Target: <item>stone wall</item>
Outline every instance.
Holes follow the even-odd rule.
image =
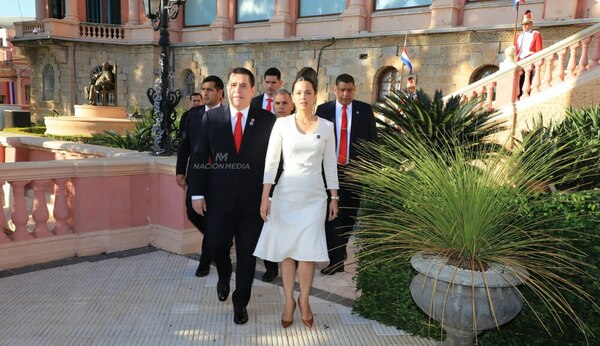
[[[404,42],[404,35],[391,35],[349,38],[271,42],[183,45],[173,46],[174,70],[174,84],[176,88],[183,89],[182,71],[186,69],[193,71],[196,77],[196,87],[199,91],[202,78],[210,74],[219,75],[225,82],[228,70],[235,66],[245,66],[257,74],[258,91],[262,90],[262,75],[268,67],[275,66],[283,71],[284,88],[290,88],[297,72],[304,67],[311,67],[319,72],[319,103],[333,99],[332,89],[335,77],[341,73],[351,73],[357,81],[357,93],[356,98],[367,102],[375,102],[377,93],[377,78],[384,67],[391,66],[401,69],[399,56]],[[73,105],[85,103],[83,89],[88,82],[91,69],[105,61],[117,65],[118,105],[126,107],[134,105],[149,106],[145,91],[153,85],[158,64],[159,47],[147,45],[113,45],[60,41],[48,41],[43,45],[32,45],[26,48],[34,66],[32,77],[32,113],[38,116],[52,115],[53,108],[62,115],[73,114]],[[408,37],[407,49],[414,68],[413,72],[419,87],[430,93],[438,88],[446,94],[465,86],[474,71],[483,65],[498,65],[504,58],[504,49],[512,44],[512,30],[465,30],[423,34],[413,34]],[[544,47],[583,29],[583,26],[554,26],[539,29],[544,38]],[[46,63],[54,67],[56,78],[55,98],[50,101],[43,101],[42,71]],[[183,107],[189,106],[186,98],[179,104]],[[409,73],[405,70],[404,81]]]

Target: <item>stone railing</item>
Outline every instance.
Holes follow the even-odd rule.
[[[175,158],[152,157],[148,154],[93,146],[40,139],[28,141],[28,137],[8,137],[0,131],[0,162],[17,158],[40,157],[39,153],[29,155],[24,151],[63,150],[67,147],[80,152],[70,156],[75,157],[85,152],[97,155],[104,150],[105,157],[81,159],[0,163],[0,235],[0,270],[14,268],[68,257],[90,255],[142,247],[150,245],[176,253],[186,254],[200,251],[201,234],[187,221],[183,202],[185,193],[175,182]]]
[[[113,42],[123,42],[127,35],[124,26],[118,25],[91,23],[77,23],[51,18],[46,18],[41,20],[22,22],[15,22],[15,40],[25,40],[56,37],[67,38],[81,38],[92,41]]]
[[[499,71],[451,94],[446,96],[446,99],[455,96],[460,96],[464,101],[480,97],[483,107],[502,111],[503,115],[510,119],[511,125],[510,142],[514,142],[518,127],[517,110],[520,104],[536,95],[552,89],[559,88],[566,82],[576,80],[593,70],[597,69],[600,64],[600,23],[583,30],[523,60],[515,62],[515,51],[513,46],[509,47],[505,50],[506,60],[500,64]],[[522,90],[520,90],[519,82],[521,74],[525,74]]]
[[[94,39],[125,40],[125,29],[118,25],[99,24],[91,23],[79,23],[79,36],[88,39]]]
[[[549,47],[529,57],[518,62],[514,62],[514,48],[510,47],[505,50],[507,59],[501,64],[499,71],[451,94],[446,98],[458,95],[465,99],[471,99],[477,97],[482,97],[485,107],[499,109],[510,103],[518,101],[519,95],[519,78],[522,70],[525,75],[521,99],[526,98],[558,85],[566,80],[578,77],[598,67],[600,63],[600,24],[596,24]],[[531,76],[533,70],[538,71]]]
[[[27,22],[15,23],[16,27],[22,29],[15,32],[18,37],[20,32],[21,36],[32,36],[42,34],[46,34],[46,29],[44,23],[41,21],[31,21]]]
[[[519,87],[520,73],[525,74],[522,90],[521,100],[544,91],[550,88],[556,87],[563,82],[581,76],[598,67],[600,63],[600,23],[599,23],[567,38],[521,61],[514,62],[514,48],[510,47],[505,51],[507,58],[501,65],[499,71],[451,94],[446,98],[457,95],[465,99],[470,99],[481,96],[485,107],[490,108],[500,109],[518,101],[520,92]]]

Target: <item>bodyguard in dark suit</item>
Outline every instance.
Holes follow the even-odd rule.
[[[209,75],[202,82],[202,94],[195,93],[190,96],[193,107],[187,112],[183,114],[180,120],[180,142],[178,150],[176,169],[176,178],[179,185],[185,187],[187,183],[187,168],[192,146],[192,142],[197,142],[196,136],[198,135],[202,119],[206,111],[219,106],[223,95],[224,86],[222,81],[218,76]],[[186,211],[188,218],[200,232],[204,233],[204,217],[196,213],[193,209],[191,201],[191,192],[189,188],[186,191]],[[207,245],[207,241],[203,240],[201,254],[198,267],[195,273],[197,277],[204,277],[209,274],[211,260]],[[201,105],[203,101],[205,105]]]
[[[271,67],[266,70],[263,77],[263,81],[264,93],[257,96],[252,99],[251,105],[258,108],[262,108],[267,110],[275,114],[273,101],[274,101],[275,92],[280,89],[283,83],[281,79],[281,74],[280,70],[274,67]]]
[[[353,230],[358,210],[360,206],[360,200],[356,193],[348,189],[348,178],[345,174],[345,166],[357,158],[357,151],[356,146],[360,140],[375,142],[377,138],[377,133],[373,111],[370,105],[360,101],[354,100],[355,88],[355,82],[353,77],[347,74],[337,76],[334,91],[337,100],[318,105],[316,115],[335,123],[336,147],[338,159],[338,168],[340,184],[339,197],[339,204],[340,210],[338,218],[326,223],[327,241],[329,252],[330,264],[320,272],[324,274],[329,275],[344,271],[344,260],[347,256],[346,247],[349,237],[348,233]]]
[[[230,74],[227,86],[229,105],[208,111],[202,120],[198,142],[193,144],[189,173],[189,185],[192,192],[192,204],[195,211],[202,215],[206,215],[206,235],[211,256],[216,263],[219,279],[217,285],[217,294],[220,301],[226,301],[230,290],[229,284],[232,271],[232,266],[229,254],[235,236],[237,264],[236,269],[236,287],[232,297],[234,308],[234,323],[243,324],[248,321],[247,305],[251,295],[252,282],[254,277],[256,260],[253,254],[263,223],[259,210],[260,206],[265,159],[270,134],[276,117],[268,111],[250,106],[251,98],[255,91],[254,77],[250,71],[244,68],[234,68]]]

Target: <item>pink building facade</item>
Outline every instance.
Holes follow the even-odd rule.
[[[30,83],[31,67],[27,58],[22,55],[20,49],[11,44],[10,40],[14,35],[14,29],[1,28],[0,31],[0,104],[7,105],[17,105],[26,110],[29,108],[30,94]]]
[[[300,70],[311,68],[319,74],[319,102],[332,99],[332,82],[339,73],[351,73],[357,81],[357,98],[369,102],[375,102],[388,93],[401,87],[410,72],[402,67],[399,56],[405,47],[414,67],[411,75],[417,80],[418,86],[429,92],[440,89],[445,93],[452,93],[495,71],[505,58],[503,50],[512,45],[514,24],[526,9],[533,11],[534,27],[542,33],[545,47],[597,23],[600,17],[600,4],[595,0],[528,0],[516,13],[512,0],[425,0],[393,1],[367,0],[270,0],[258,2],[251,0],[187,0],[180,10],[179,16],[169,26],[172,49],[171,62],[174,88],[182,91],[185,96],[198,89],[203,78],[211,73],[225,78],[232,66],[244,66],[254,71],[259,82],[265,70],[272,66],[280,68],[287,88]],[[33,113],[43,117],[52,113],[73,114],[73,105],[85,103],[83,89],[89,82],[90,71],[106,61],[119,66],[117,103],[124,106],[147,105],[146,90],[154,84],[158,62],[158,33],[152,30],[149,19],[145,18],[142,0],[115,1],[57,0],[36,0],[36,21],[17,23],[14,43],[21,48],[32,64],[31,96]],[[180,105],[186,107],[186,97]]]

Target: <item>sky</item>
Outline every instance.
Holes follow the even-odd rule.
[[[0,17],[35,17],[35,0],[0,0]]]

